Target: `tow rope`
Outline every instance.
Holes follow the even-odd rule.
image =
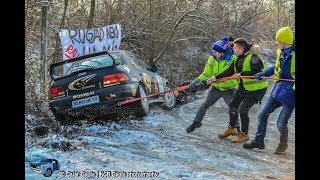
[[[182,86],[171,89],[160,93],[157,93],[146,96],[135,98],[124,100],[117,103],[118,106],[121,106],[130,103],[138,101],[142,99],[151,97],[159,95],[173,92],[177,91],[181,91],[189,88],[189,86],[187,84],[186,86]],[[212,82],[220,82],[233,79],[244,78],[254,78],[254,76],[240,76],[237,78],[234,76],[227,76],[229,77],[225,77],[218,79]],[[295,82],[295,80],[291,79],[284,79],[275,77],[271,77],[263,76],[260,78],[264,79],[275,80],[286,81]],[[199,84],[195,85],[198,86],[199,86]]]
[[[293,79],[286,79],[274,77],[263,76],[260,78],[264,79],[275,80],[286,81],[295,82],[295,80]],[[240,78],[254,78],[254,76],[240,76]]]
[[[138,101],[144,98],[147,98],[158,95],[169,93],[176,91],[181,91],[189,88],[187,84],[186,86],[182,86],[171,89],[160,93],[157,93],[142,97],[129,99],[122,101],[121,100],[118,104],[119,106],[123,105],[137,101]]]

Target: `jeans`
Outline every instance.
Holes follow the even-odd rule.
[[[249,123],[249,116],[248,114],[250,109],[254,104],[258,102],[255,98],[246,96],[244,95],[238,90],[235,94],[233,98],[230,103],[229,113],[230,117],[230,121],[229,124],[231,127],[235,127],[238,120],[239,115],[237,114],[240,114],[241,124],[241,131],[247,133],[248,133]]]
[[[281,103],[270,96],[269,96],[266,102],[263,106],[259,113],[258,120],[258,128],[256,134],[255,141],[258,142],[263,142],[265,137],[266,133],[267,124],[269,115],[276,109],[282,105],[282,109],[278,117],[277,122],[277,127],[280,133],[280,142],[283,143],[287,143],[288,139],[288,129],[287,127],[288,121],[291,116],[294,109],[294,107],[291,107]]]
[[[235,91],[235,89],[225,90],[227,91],[221,91],[218,89],[212,86],[209,89],[208,94],[205,100],[201,105],[197,112],[195,117],[194,120],[195,123],[200,123],[202,120],[208,108],[215,104],[216,102],[217,101],[222,97],[228,106],[229,106],[230,103]],[[239,120],[235,120],[237,121],[237,127],[239,127]]]

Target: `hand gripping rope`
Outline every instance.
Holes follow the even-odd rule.
[[[171,89],[170,90],[159,93],[152,94],[147,96],[143,96],[143,97],[129,99],[118,102],[118,104],[116,105],[120,106],[134,102],[138,101],[144,98],[148,98],[150,97],[159,95],[173,92],[177,91],[181,91],[189,88],[187,84],[186,86],[182,86]],[[273,77],[262,76],[261,78],[263,79],[274,80],[286,81],[295,82],[295,80],[291,79],[285,79]],[[233,79],[237,79],[237,78],[233,76],[228,76],[230,77],[219,78],[221,79],[217,79],[213,82],[220,82]],[[254,78],[254,76],[239,76],[239,78]]]

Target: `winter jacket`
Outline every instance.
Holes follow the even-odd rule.
[[[253,54],[251,59],[250,61],[250,65],[251,71],[242,71],[244,61],[247,55],[249,55],[248,49],[244,55],[239,55],[235,63],[235,64],[230,65],[228,69],[221,73],[217,75],[216,76],[217,79],[234,75],[235,74],[240,72],[241,76],[252,76],[256,74],[257,73],[261,72],[264,66],[262,60],[255,54]],[[257,100],[257,101],[261,101],[266,92],[267,88],[268,87],[265,88],[253,91],[248,91],[244,88],[242,79],[240,79],[238,91],[242,91],[243,96],[251,97]]]
[[[199,79],[201,81],[203,81],[224,71],[225,69],[229,68],[230,65],[234,63],[234,61],[238,58],[234,55],[233,55],[230,60],[226,60],[225,57],[222,57],[218,59],[215,56],[211,56],[209,57],[204,69],[203,73],[196,79]],[[231,79],[233,80],[229,80],[221,82],[216,82],[212,83],[212,85],[221,91],[225,91],[230,89],[234,89],[238,87],[238,81],[235,79]]]
[[[293,82],[285,81],[277,81],[275,84],[273,89],[271,93],[272,98],[276,99],[282,103],[291,107],[295,107],[295,91],[293,88]],[[279,53],[277,55],[277,60],[279,60],[281,69],[280,76],[279,78],[290,79],[294,79],[291,74],[290,71],[291,62],[292,58],[292,52],[295,51],[295,46],[294,43],[291,47],[283,50]],[[275,67],[274,66],[269,68],[264,72],[262,76],[269,76],[274,75],[275,71]]]

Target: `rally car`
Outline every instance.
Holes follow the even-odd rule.
[[[56,159],[43,159],[38,162],[30,162],[29,164],[29,168],[33,171],[37,173],[43,174],[46,177],[48,177],[52,175],[53,171],[59,170],[60,169],[60,165]]]
[[[121,106],[118,103],[122,101],[134,98],[143,97],[160,93],[172,89],[172,87],[167,80],[155,72],[157,68],[148,66],[143,59],[133,52],[122,50],[109,52],[105,51],[55,63],[50,66],[50,74],[52,81],[49,91],[49,97],[50,99],[49,106],[55,117],[58,121],[63,122],[71,121],[75,119],[84,118],[89,118],[113,114],[118,114],[129,113],[141,117],[148,115],[150,102],[162,102],[164,107],[171,110],[176,104],[177,97],[180,94],[177,91],[158,95],[147,98],[143,98],[138,101]]]

